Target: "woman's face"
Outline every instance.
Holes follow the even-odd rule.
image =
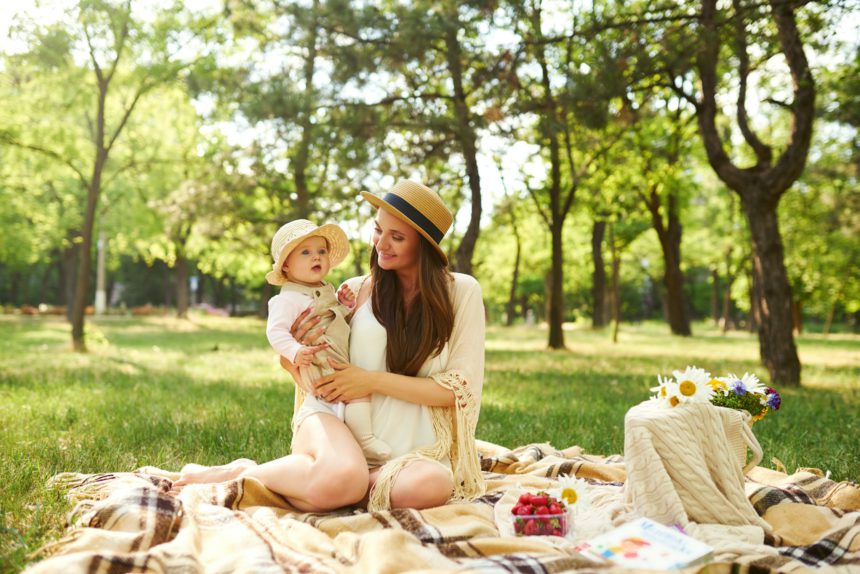
[[[417,268],[421,237],[416,230],[381,207],[377,212],[372,242],[377,251],[377,261],[380,268],[391,271],[404,271]]]

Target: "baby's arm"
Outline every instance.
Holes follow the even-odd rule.
[[[306,302],[300,294],[294,294],[282,293],[269,300],[269,312],[266,331],[267,337],[274,350],[299,366],[306,366],[299,362],[307,348],[297,341],[290,331],[292,325],[296,318],[304,309]]]

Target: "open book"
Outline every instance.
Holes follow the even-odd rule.
[[[674,528],[666,527],[645,517],[624,524],[610,531],[578,545],[575,550],[589,557],[611,562],[616,565],[633,568],[668,570],[677,569],[706,563],[712,560],[712,548]]]

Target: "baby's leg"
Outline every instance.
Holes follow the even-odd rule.
[[[391,448],[384,442],[380,440],[373,435],[371,419],[371,403],[369,397],[352,401],[345,405],[344,418],[345,423],[352,433],[361,447],[369,463],[381,463],[391,458]]]
[[[256,462],[249,459],[238,459],[224,465],[208,467],[192,463],[187,464],[180,470],[180,478],[174,482],[174,487],[180,488],[188,484],[199,483],[215,483],[235,479],[243,472],[252,467],[256,466]]]

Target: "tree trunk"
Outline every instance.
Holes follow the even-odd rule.
[[[562,224],[553,225],[551,236],[552,250],[551,282],[549,292],[549,315],[548,319],[549,325],[549,347],[553,349],[561,349],[565,347],[563,330],[562,328],[564,316],[563,287],[563,262],[562,239]]]
[[[762,362],[770,373],[771,381],[777,384],[792,386],[799,385],[801,368],[792,334],[792,296],[784,262],[784,251],[778,224],[776,205],[744,200],[752,194],[747,194],[741,198],[751,233],[753,257],[753,284],[756,290],[760,324],[758,330]]]
[[[258,309],[258,317],[262,319],[268,319],[268,304],[269,300],[272,296],[272,285],[267,282],[265,282],[261,292],[260,303]]]
[[[75,240],[78,235],[74,232],[70,232],[68,238],[68,246],[62,251],[60,266],[60,279],[58,289],[58,296],[59,304],[65,307],[65,314],[67,319],[71,324],[72,318],[72,306],[74,299],[79,252],[79,244]]]
[[[189,294],[189,280],[188,261],[180,249],[177,253],[175,268],[176,294],[177,317],[182,318],[188,318],[189,303],[190,299]]]
[[[20,300],[20,288],[19,290],[21,274],[17,271],[15,271],[10,274],[10,301],[15,307],[19,306]]]
[[[595,220],[592,227],[591,250],[593,267],[592,278],[592,297],[593,301],[592,322],[592,326],[594,329],[605,327],[606,323],[605,301],[606,285],[606,279],[605,266],[603,258],[602,249],[606,226],[606,220]]]
[[[521,242],[518,234],[515,233],[516,241],[516,247],[515,258],[508,301],[506,305],[506,326],[513,326],[516,304],[519,271],[521,252]]]
[[[97,243],[97,262],[96,279],[95,314],[100,315],[105,313],[107,305],[106,280],[106,246],[107,240],[104,231],[100,231]]]
[[[612,310],[613,330],[612,340],[614,344],[618,342],[619,326],[621,313],[620,310],[621,306],[620,299],[620,259],[614,239],[614,234],[611,227],[610,232],[611,268]]]
[[[197,287],[195,291],[194,304],[197,305],[201,305],[204,301],[204,290],[207,276],[203,273],[199,272],[198,276]]]
[[[87,352],[84,330],[84,319],[90,283],[90,275],[92,268],[92,244],[97,204],[101,190],[101,179],[107,156],[103,146],[104,100],[100,104],[99,122],[102,141],[97,143],[97,151],[92,178],[88,187],[83,227],[81,235],[82,239],[78,255],[78,263],[72,312],[72,340],[74,350],[78,352]]]
[[[722,318],[722,330],[724,334],[731,328],[735,328],[731,316],[731,291],[734,280],[734,276],[730,275],[727,277],[723,295]]]
[[[720,278],[719,273],[716,267],[712,267],[711,272],[711,295],[710,302],[711,316],[715,327],[719,325],[720,317],[719,311],[720,295]]]
[[[231,277],[229,280],[230,294],[230,316],[236,316],[238,312],[238,291],[236,285],[235,278]]]
[[[304,89],[298,121],[301,131],[300,141],[295,154],[292,158],[293,173],[296,195],[296,217],[307,219],[310,215],[310,190],[308,186],[307,170],[314,129],[313,116],[317,99],[314,86],[315,65],[317,56],[319,1],[314,0],[313,5],[314,20],[311,24],[311,33],[308,41],[306,58],[304,62],[303,73]]]
[[[473,274],[472,259],[475,247],[480,231],[480,220],[482,212],[480,178],[478,169],[476,136],[472,126],[472,121],[463,84],[463,74],[461,58],[461,49],[457,36],[460,26],[447,26],[445,35],[447,67],[451,77],[454,91],[455,133],[463,154],[470,191],[470,219],[466,231],[457,248],[454,259],[456,270],[469,275]],[[456,10],[451,16],[456,19]]]
[[[823,326],[822,333],[825,336],[829,335],[833,323],[836,307],[838,302],[838,298],[832,302],[830,306]]]
[[[748,322],[747,329],[750,333],[754,333],[758,331],[758,327],[760,323],[760,319],[759,296],[751,274],[748,274],[748,281],[749,287],[748,291],[749,297],[749,303],[750,309],[748,315]]]
[[[174,303],[174,294],[175,286],[172,281],[171,271],[165,262],[163,265],[162,282],[164,302],[164,307],[172,307]]]
[[[672,334],[682,336],[691,336],[691,329],[687,309],[686,297],[683,288],[683,274],[680,267],[681,257],[680,249],[682,229],[678,212],[677,199],[674,193],[669,194],[666,209],[669,221],[665,222],[661,213],[661,200],[655,188],[652,188],[647,203],[653,226],[658,236],[664,260],[664,274],[663,281],[666,292],[666,309],[668,321]]]
[[[47,289],[50,279],[50,277],[55,267],[51,261],[46,266],[42,274],[37,297],[37,304],[46,303],[47,293]]]
[[[792,311],[793,333],[800,336],[803,332],[802,304],[799,300],[793,300],[792,305]]]

